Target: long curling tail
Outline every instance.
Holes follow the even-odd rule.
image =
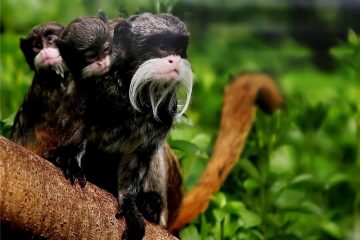
[[[167,230],[174,231],[181,229],[186,224],[191,222],[202,212],[207,208],[212,195],[218,191],[233,167],[239,158],[245,144],[246,140],[254,121],[254,117],[256,109],[255,104],[263,111],[270,114],[276,111],[279,107],[283,105],[283,100],[276,85],[268,75],[259,74],[241,74],[233,79],[233,81],[226,87],[224,101],[222,109],[220,128],[212,156],[209,161],[205,170],[196,186],[189,192],[185,196],[178,211],[178,214],[174,221],[170,222]]]

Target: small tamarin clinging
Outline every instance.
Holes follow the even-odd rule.
[[[105,19],[93,16],[79,17],[67,25],[60,38],[55,41],[56,45],[59,49],[61,55],[69,70],[71,80],[75,83],[71,91],[64,100],[62,105],[59,109],[60,120],[58,126],[67,131],[71,130],[72,136],[67,136],[66,141],[56,148],[45,153],[45,158],[49,160],[62,169],[66,177],[73,183],[77,178],[81,186],[85,186],[85,175],[81,167],[81,159],[86,146],[86,142],[84,138],[84,133],[85,129],[84,120],[85,109],[87,108],[87,89],[91,87],[88,79],[95,76],[100,76],[104,74],[109,70],[112,47],[112,39],[109,27]]]
[[[165,157],[167,149],[165,143],[167,135],[175,119],[179,117],[185,112],[190,100],[193,76],[190,64],[186,59],[186,51],[189,40],[189,34],[183,22],[174,16],[165,14],[155,15],[146,13],[134,16],[125,21],[121,22],[115,27],[113,43],[113,56],[114,60],[109,71],[102,76],[92,76],[86,80],[86,86],[78,85],[78,91],[86,93],[86,108],[84,117],[86,149],[82,161],[82,168],[88,180],[117,195],[119,204],[119,211],[116,216],[124,216],[127,224],[127,239],[141,239],[144,234],[144,222],[139,211],[149,221],[166,225],[167,221],[167,197],[169,173],[169,165]],[[186,89],[186,98],[181,108],[178,108],[178,98],[176,94],[177,89],[182,86]],[[64,155],[62,150],[54,154],[55,158],[69,157]]]
[[[93,76],[100,76],[104,74],[109,70],[110,64],[110,57],[112,49],[112,40],[110,28],[105,19],[99,18],[101,17],[89,16],[87,17],[81,17],[71,22],[65,29],[60,39],[56,40],[56,44],[60,51],[61,55],[66,63],[75,81]]]
[[[17,143],[31,150],[40,155],[52,144],[48,140],[48,136],[56,124],[57,118],[56,112],[66,91],[67,85],[66,79],[68,74],[65,66],[57,48],[53,42],[59,38],[62,33],[64,26],[58,23],[47,23],[33,27],[28,36],[20,39],[20,47],[29,66],[35,73],[30,87],[25,98],[16,115],[11,134],[11,139]]]

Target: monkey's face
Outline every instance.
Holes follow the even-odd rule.
[[[85,51],[83,53],[85,64],[86,65],[82,70],[82,78],[86,78],[92,76],[100,76],[108,72],[110,65],[111,60],[110,58],[112,49],[111,47],[111,43],[109,39],[104,39],[104,43],[97,43],[92,46]]]
[[[126,40],[132,44],[125,49],[125,59],[127,54],[133,59],[134,73],[130,83],[129,95],[131,103],[135,109],[140,110],[140,106],[138,104],[142,91],[148,91],[151,105],[154,117],[157,118],[157,110],[159,106],[163,101],[167,100],[168,107],[169,111],[174,109],[174,105],[177,101],[176,91],[179,86],[183,86],[185,90],[185,101],[175,116],[181,116],[186,110],[191,98],[193,76],[190,63],[186,60],[186,52],[189,40],[189,35],[183,22],[171,15],[162,15],[142,14],[129,19],[128,31],[124,31],[121,27],[116,27],[115,34],[128,34],[131,36]],[[126,43],[120,41],[120,44],[126,45]],[[117,36],[114,37],[116,41]]]
[[[55,71],[63,76],[64,72],[64,68],[63,61],[59,53],[58,49],[54,43],[55,40],[59,38],[63,30],[63,26],[59,24],[55,23],[50,23],[48,24],[44,24],[34,27],[28,37],[20,39],[20,46],[30,67],[38,72],[45,71]]]
[[[77,78],[83,79],[92,76],[101,76],[109,70],[111,60],[110,58],[112,50],[112,40],[110,28],[103,20],[97,17],[83,17],[75,20],[69,24],[65,30],[61,40],[56,41],[56,44],[59,48],[62,56],[73,75]]]

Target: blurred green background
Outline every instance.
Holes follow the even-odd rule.
[[[111,18],[121,15],[126,16],[145,11],[156,12],[171,12],[185,21],[192,37],[188,55],[196,77],[191,105],[186,120],[176,125],[168,139],[180,158],[185,181],[184,191],[188,191],[197,181],[211,153],[218,129],[224,86],[230,81],[231,77],[242,72],[258,72],[270,74],[279,85],[286,99],[286,107],[270,118],[259,112],[245,149],[240,160],[219,193],[214,197],[208,210],[179,233],[182,239],[310,239],[360,239],[360,55],[360,0],[295,0],[291,1],[277,0],[238,1],[234,0],[171,0],[165,1],[101,0],[1,0],[0,101],[1,134],[8,136],[14,115],[22,101],[33,76],[26,63],[19,48],[19,38],[27,34],[34,25],[55,20],[65,24],[81,15],[95,15],[100,8]]]

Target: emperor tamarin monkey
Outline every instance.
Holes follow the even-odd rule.
[[[33,27],[28,36],[20,39],[20,47],[29,66],[35,73],[30,87],[26,96],[15,117],[11,135],[11,139],[21,145],[31,150],[40,155],[51,145],[47,136],[51,133],[56,121],[56,113],[62,98],[65,93],[67,83],[65,79],[68,75],[65,66],[57,48],[53,42],[59,38],[62,33],[64,26],[58,23],[47,23]]]
[[[58,112],[61,117],[57,127],[65,131],[72,130],[72,136],[67,137],[66,142],[60,145],[55,149],[45,153],[45,157],[62,169],[66,177],[73,183],[77,178],[81,186],[86,186],[85,175],[81,167],[81,158],[85,150],[86,142],[83,136],[85,127],[83,120],[87,103],[86,89],[91,86],[87,81],[90,77],[103,75],[109,70],[112,39],[109,27],[105,19],[98,17],[81,17],[71,22],[65,29],[60,39],[56,39],[56,44],[71,74],[70,77],[75,84],[64,100]]]
[[[68,85],[67,77],[68,73],[67,69],[54,42],[57,39],[61,36],[64,28],[62,24],[53,22],[38,25],[33,27],[28,35],[20,39],[20,47],[27,62],[31,70],[35,72],[33,79],[24,100],[15,116],[10,138],[15,142],[41,156],[50,149],[55,148],[59,144],[54,140],[59,137],[56,128],[58,119],[57,111],[66,92]],[[6,224],[1,223],[1,236],[7,239],[30,239],[30,234],[14,231]]]
[[[189,63],[186,59],[186,51],[189,39],[189,34],[183,22],[171,15],[153,15],[147,13],[131,17],[126,21],[120,23],[115,27],[113,40],[114,62],[105,78],[96,78],[88,83],[93,82],[92,92],[87,104],[86,124],[90,130],[86,136],[88,146],[83,159],[83,167],[88,180],[118,195],[119,211],[116,216],[124,216],[127,223],[127,239],[141,239],[144,234],[144,223],[139,211],[150,221],[166,225],[167,215],[168,166],[165,157],[165,143],[167,135],[175,119],[179,118],[185,111],[189,103],[192,89],[192,71]],[[184,87],[186,94],[184,103],[179,107],[179,100],[176,93],[179,87]]]

